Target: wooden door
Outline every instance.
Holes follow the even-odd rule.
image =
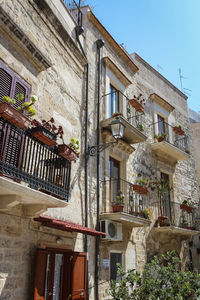
[[[71,252],[67,251],[51,250],[38,250],[37,255],[35,278],[34,300],[76,300],[86,300],[86,291],[87,269],[87,257],[86,253]]]

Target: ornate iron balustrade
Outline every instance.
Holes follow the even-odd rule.
[[[156,219],[160,217],[164,217],[160,224],[158,223],[161,226],[170,226],[170,225],[186,229],[193,230],[197,229],[197,222],[196,224],[197,218],[196,220],[197,214],[197,209],[193,207],[189,207],[176,202],[168,201],[161,199],[160,201],[153,204],[153,205],[156,209]]]
[[[82,16],[83,16],[82,12],[80,8],[80,0],[78,5],[75,0],[63,0],[63,1],[68,9],[72,11],[72,15],[73,15],[77,23],[77,25],[81,27],[82,25]]]
[[[185,134],[182,136],[178,134],[174,131],[174,127],[166,122],[160,121],[152,124],[153,128],[153,136],[157,135],[162,136],[161,140],[162,139],[173,145],[183,151],[187,153],[190,153],[188,142],[188,138]],[[158,138],[157,141],[159,141]],[[156,141],[156,138],[155,139]]]
[[[143,132],[145,131],[145,122],[144,113],[138,112],[130,103],[130,99],[120,91],[118,90],[113,91],[113,92],[103,95],[104,101],[107,99],[108,99],[109,106],[110,106],[111,106],[110,99],[107,98],[109,98],[113,95],[114,95],[119,103],[118,104],[119,108],[117,112],[116,113],[118,112],[123,115],[124,118],[133,126],[139,130]],[[111,118],[112,116],[110,112],[111,110],[111,107],[109,107],[109,113],[110,115]],[[105,107],[108,107],[108,106],[105,105]]]
[[[102,192],[102,197],[103,201],[102,206],[102,213],[105,212],[103,213],[113,212],[113,205],[116,201],[120,190],[121,193],[124,197],[123,201],[124,203],[123,208],[123,212],[139,217],[146,218],[145,209],[149,208],[149,200],[147,195],[143,195],[135,192],[133,189],[133,184],[125,180],[118,178],[120,179],[109,179],[101,182]]]
[[[31,135],[28,131],[24,131],[12,125],[2,118],[0,118],[0,174],[19,182],[26,182],[30,188],[39,190],[64,200],[68,200],[69,196],[70,183],[71,163],[59,155],[56,147],[51,148],[45,145],[33,137]]]

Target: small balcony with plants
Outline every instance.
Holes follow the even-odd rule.
[[[44,211],[49,208],[66,206],[70,195],[70,184],[71,162],[76,160],[79,156],[78,150],[79,146],[79,142],[72,138],[70,143],[67,146],[63,141],[63,130],[61,126],[56,127],[52,118],[48,121],[42,120],[42,122],[30,119],[36,113],[32,106],[38,98],[32,95],[29,102],[23,102],[23,95],[20,94],[16,97],[19,104],[21,100],[23,104],[16,109],[13,105],[17,101],[8,97],[2,97],[2,103],[0,103],[0,196],[1,200],[0,209],[2,211],[10,210],[19,206],[23,207],[23,214],[30,216],[34,216]]]
[[[152,123],[153,131],[153,143],[151,144],[151,148],[154,153],[159,157],[164,158],[168,158],[170,161],[175,162],[183,160],[186,160],[190,158],[190,151],[188,141],[188,137],[185,133],[181,125],[175,126],[171,125],[166,122],[158,122],[153,124]]]
[[[149,225],[151,222],[152,216],[152,212],[149,206],[149,201],[147,188],[140,183],[136,184],[135,185],[123,179],[115,179],[111,178],[101,182],[102,199],[101,220],[108,219],[114,221],[118,221],[122,223],[127,224],[134,227],[141,227]],[[138,185],[141,188],[137,188]]]
[[[126,143],[130,144],[134,144],[143,142],[148,138],[145,134],[145,119],[144,110],[145,100],[143,99],[141,93],[138,97],[134,96],[133,99],[130,99],[119,90],[114,89],[109,93],[104,95],[103,98],[105,111],[104,112],[105,118],[101,123],[101,127],[105,130],[110,130],[110,123],[118,116],[125,127],[124,136],[123,138]]]

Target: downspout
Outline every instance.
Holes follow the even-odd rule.
[[[84,145],[85,151],[85,163],[84,167],[85,175],[85,223],[85,227],[88,227],[88,155],[87,151],[88,147],[88,109],[89,89],[89,66],[86,55],[82,46],[79,38],[80,26],[77,26],[76,29],[76,38],[80,47],[81,50],[87,62],[85,66],[86,76],[86,94],[85,113],[85,141]],[[87,253],[87,263],[88,261],[88,237],[86,234],[84,237],[84,252]],[[87,265],[87,272],[86,291],[86,299],[89,299],[88,279],[88,262]]]
[[[101,86],[101,49],[104,45],[104,41],[100,39],[96,41],[97,47],[98,67],[98,75],[97,82],[98,80],[97,95],[97,146],[97,150],[100,143],[100,106]],[[99,236],[96,238],[95,257],[95,300],[98,300],[99,298],[98,281],[99,283],[99,254],[100,238]],[[100,176],[100,155],[98,151],[97,152],[97,211],[96,230],[100,232],[100,218],[99,213],[100,215],[100,182],[99,184]]]

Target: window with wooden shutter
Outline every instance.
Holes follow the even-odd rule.
[[[30,96],[30,86],[23,80],[14,72],[7,66],[1,61],[0,62],[0,102],[2,101],[2,97],[4,96],[8,96],[16,99],[16,95],[20,93],[24,94],[24,101],[28,101]],[[19,105],[18,100],[14,106],[14,107],[18,107]]]
[[[10,125],[4,122],[4,121],[1,117],[0,120],[0,160],[12,166],[20,168],[21,166],[21,159],[23,151],[24,145],[24,136],[21,130],[13,130],[13,126]],[[14,72],[0,60],[0,104],[3,96],[8,96],[16,99],[16,95],[20,93],[24,94],[24,101],[28,101],[30,96],[30,86],[23,80]],[[16,108],[21,104],[18,100],[13,106]],[[15,149],[15,151],[12,150]]]

